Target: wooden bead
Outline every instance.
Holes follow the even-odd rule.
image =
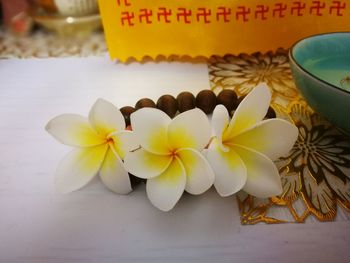
[[[160,97],[157,102],[157,108],[168,114],[169,117],[173,118],[175,115],[177,111],[177,100],[171,95],[164,95]]]
[[[276,118],[276,114],[273,108],[270,106],[268,109],[268,111],[265,117],[265,118],[269,119],[274,118]]]
[[[141,183],[146,183],[146,179],[139,178],[129,173],[128,172],[130,180],[130,181],[132,188],[134,188],[140,184]]]
[[[177,101],[178,109],[180,113],[192,109],[196,107],[196,101],[195,97],[192,93],[188,92],[181,92],[177,97]]]
[[[233,90],[225,89],[220,92],[217,97],[217,104],[221,104],[225,106],[228,111],[229,112],[233,111],[237,103],[237,99],[238,99],[236,94]]]
[[[216,100],[217,102],[216,96],[213,91],[209,90],[203,90],[197,94],[196,99],[196,106],[201,109],[204,113],[208,114],[212,113],[216,105]]]
[[[154,101],[148,98],[144,98],[140,99],[135,105],[135,108],[136,110],[147,107],[156,108],[156,105]]]
[[[130,115],[137,110],[134,110],[136,109],[130,106],[125,106],[120,109],[120,110],[124,118],[126,125],[126,126],[130,125]]]

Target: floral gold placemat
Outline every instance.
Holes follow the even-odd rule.
[[[216,92],[226,89],[234,89],[239,96],[243,96],[254,88],[259,82],[267,82],[273,94],[272,105],[278,117],[286,119],[294,123],[299,128],[299,137],[289,155],[276,161],[282,180],[283,188],[283,195],[264,200],[258,199],[240,192],[237,197],[240,210],[242,224],[296,222],[300,223],[315,218],[321,221],[334,221],[340,213],[348,220],[350,209],[350,136],[339,130],[322,118],[310,108],[300,95],[293,81],[289,65],[287,50],[280,49],[275,52],[247,54],[242,54],[238,56],[228,55],[224,57],[212,57],[209,63],[209,72],[212,89]]]

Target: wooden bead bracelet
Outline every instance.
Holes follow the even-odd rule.
[[[127,126],[130,125],[130,115],[139,109],[146,107],[157,108],[168,114],[169,117],[174,118],[177,112],[181,113],[192,109],[197,107],[207,114],[211,114],[214,110],[217,105],[221,104],[225,106],[232,117],[232,112],[236,109],[245,96],[238,98],[236,93],[232,90],[226,89],[223,90],[216,96],[214,92],[210,90],[202,90],[195,96],[191,93],[186,91],[179,94],[176,98],[171,95],[163,95],[158,99],[156,104],[153,100],[147,98],[143,98],[137,101],[134,107],[129,106],[125,106],[120,109],[124,117]],[[275,118],[276,114],[272,107],[269,107],[266,118]]]

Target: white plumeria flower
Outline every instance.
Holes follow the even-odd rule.
[[[60,163],[56,172],[55,182],[57,190],[63,193],[67,193],[78,189],[89,183],[98,172],[102,181],[110,190],[120,194],[127,194],[132,190],[130,180],[127,172],[124,168],[122,160],[126,152],[136,147],[132,132],[125,130],[125,121],[120,111],[112,104],[102,99],[98,99],[90,111],[88,118],[75,114],[63,114],[51,120],[46,126],[46,130],[59,141],[64,144],[77,147],[66,156]]]
[[[147,179],[146,189],[148,197],[154,206],[164,211],[168,211],[173,208],[180,198],[185,190],[189,193],[194,194],[201,194],[211,187],[214,181],[214,174],[209,164],[203,155],[200,153],[210,141],[211,129],[209,121],[206,115],[200,109],[194,109],[180,114],[171,120],[169,116],[163,112],[159,110],[151,108],[144,108],[139,110],[131,115],[131,124],[134,134],[141,146],[140,148],[125,155],[125,167],[132,174],[138,177]]]
[[[298,129],[293,125],[285,120],[277,119],[262,120],[267,112],[271,97],[269,89],[265,84],[261,84],[254,89],[240,104],[230,122],[228,113],[224,105],[218,105],[213,112],[212,121],[212,125],[216,136],[212,141],[207,152],[207,158],[213,169],[215,174],[215,180],[214,185],[216,189],[221,196],[228,196],[233,194],[242,189],[248,193],[257,197],[264,198],[279,195],[282,191],[282,187],[279,173],[273,161],[280,157],[285,155],[290,151],[298,136]]]

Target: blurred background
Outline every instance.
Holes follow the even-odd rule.
[[[99,12],[97,0],[0,0],[0,19],[1,23],[0,28],[0,58],[18,57],[22,58],[33,57],[81,56],[94,55],[104,55],[107,51],[102,29],[102,24]]]

